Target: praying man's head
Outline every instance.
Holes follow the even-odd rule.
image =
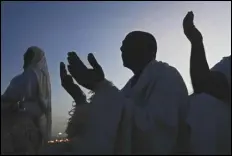
[[[156,40],[152,34],[146,32],[138,31],[133,31],[128,34],[123,41],[120,49],[122,53],[122,58],[124,66],[132,70],[134,73],[135,74],[140,71],[143,70],[148,63],[156,58],[157,46]]]

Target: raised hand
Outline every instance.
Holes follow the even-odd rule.
[[[75,101],[75,102],[84,101],[86,100],[86,97],[78,85],[74,83],[72,76],[67,74],[66,67],[65,69],[65,65],[62,61],[60,64],[60,73],[61,83],[63,87],[72,97]]]
[[[199,30],[195,27],[194,23],[193,19],[194,21],[194,15],[192,11],[190,12],[188,12],[183,21],[183,26],[184,32],[186,36],[189,40],[191,43],[196,42],[200,42],[204,39],[203,38]]]
[[[69,52],[68,54],[68,58],[67,58],[69,63],[68,68],[69,71],[73,77],[79,84],[88,89],[93,90],[97,84],[105,79],[104,73],[101,67],[97,62],[93,54],[89,54],[88,56],[88,60],[93,69],[88,69],[80,59],[75,52]]]

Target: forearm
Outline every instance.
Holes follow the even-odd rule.
[[[87,103],[86,98],[81,98],[73,97],[74,101],[77,105],[86,103],[86,101]]]
[[[206,57],[205,52],[203,41],[198,41],[200,42],[192,42],[191,44],[191,48],[190,65],[190,73],[193,86],[195,92],[196,91],[197,91],[202,84],[200,83],[204,82],[205,78],[206,80],[210,72],[210,70],[207,61]]]
[[[80,147],[75,149],[74,153],[79,154],[113,154],[115,138],[117,134],[118,125],[120,121],[121,117],[122,105],[123,104],[117,103],[117,99],[113,98],[118,92],[119,91],[108,82],[104,81],[105,82],[102,82],[94,89],[95,95],[92,100],[91,106],[89,110],[89,113],[88,120],[86,123],[86,127],[85,132],[82,136],[81,139],[82,139]],[[79,144],[74,141],[72,144],[76,146]]]
[[[84,93],[81,93],[80,95],[79,91],[77,95],[76,92],[68,92],[71,96],[77,105],[82,103],[86,103],[86,97]]]

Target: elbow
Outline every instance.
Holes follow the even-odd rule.
[[[191,80],[194,93],[198,93],[196,94],[203,92],[203,86],[202,88],[203,84],[203,81],[200,79],[192,78]]]
[[[192,74],[191,72],[191,76],[190,74],[191,78],[192,86],[195,94],[196,93],[201,93],[205,91],[205,86],[207,86],[209,79],[209,74],[205,73]]]
[[[204,65],[198,66],[194,65],[190,65],[190,75],[191,79],[193,82],[194,84],[194,82],[197,83],[204,81],[209,77],[210,73],[210,72],[209,68],[204,67]]]

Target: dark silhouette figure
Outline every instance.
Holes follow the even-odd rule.
[[[118,153],[143,154],[173,154],[178,143],[177,138],[179,134],[178,130],[184,117],[183,107],[186,103],[188,98],[187,89],[181,76],[176,69],[163,62],[156,61],[157,45],[155,38],[150,33],[139,31],[133,31],[127,35],[123,41],[121,48],[122,54],[122,58],[124,66],[132,71],[134,75],[128,82],[124,88],[120,91],[111,83],[105,79],[105,75],[102,68],[96,60],[93,54],[88,54],[88,60],[93,69],[87,68],[74,51],[68,53],[68,70],[78,84],[94,92],[97,100],[93,102],[91,113],[88,120],[88,127],[85,135],[80,138],[84,139],[73,144],[76,154],[114,154]],[[124,113],[132,111],[133,119],[132,122],[126,114],[118,115],[122,110]],[[131,124],[133,128],[131,132],[129,128],[127,128]],[[131,136],[134,141],[127,142]],[[121,124],[116,123],[119,119]],[[162,144],[158,143],[162,139]],[[131,143],[131,149],[128,148]],[[172,84],[172,88],[168,87]],[[131,122],[127,124],[124,122]],[[123,109],[128,109],[127,111]],[[123,134],[128,132],[128,134]]]
[[[132,82],[132,86],[136,83],[139,76],[148,63],[155,59],[156,57],[157,48],[157,44],[155,39],[150,33],[139,31],[134,31],[130,33],[129,33],[124,40],[120,49],[121,49],[122,53],[122,58],[124,66],[130,69],[134,74],[134,76]],[[87,84],[87,81],[91,81],[89,79],[93,79],[92,81],[99,82],[103,80],[104,80],[104,74],[101,67],[100,66],[97,62],[93,55],[94,54],[89,54],[88,57],[89,62],[93,67],[93,69],[87,69],[87,68],[80,59],[75,53],[76,52],[72,52],[68,53],[68,58],[69,64],[68,68],[73,77],[84,86],[89,89],[93,89],[92,85],[90,88]],[[78,71],[80,72],[84,72],[87,74],[80,75],[77,75]],[[86,69],[90,72],[85,72]]]
[[[202,34],[200,32],[195,26],[193,22],[194,18],[194,16],[193,12],[189,12],[184,19],[183,23],[184,33],[191,43],[191,49],[190,68],[190,72],[192,84],[194,91],[194,93],[198,94],[203,92],[211,95],[223,101],[228,102],[230,99],[230,89],[227,78],[226,77],[222,72],[218,71],[214,71],[210,70],[207,61],[204,47]]]

